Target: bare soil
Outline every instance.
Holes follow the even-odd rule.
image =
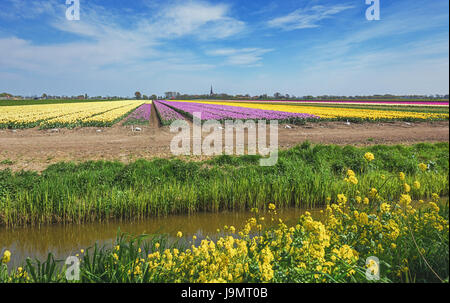
[[[156,157],[163,158],[173,158],[170,149],[170,142],[175,134],[170,132],[169,127],[161,127],[153,109],[149,125],[132,126],[124,126],[118,124],[108,128],[87,128],[44,130],[35,129],[13,130],[0,130],[0,169],[9,168],[13,170],[34,170],[41,171],[49,165],[60,161],[117,160],[126,163],[140,158],[151,159]],[[292,147],[307,140],[314,143],[365,146],[375,144],[411,144],[421,142],[449,142],[449,121],[443,122],[432,122],[408,123],[404,122],[348,124],[344,122],[331,122],[309,123],[301,126],[291,125],[279,125],[279,149]],[[208,157],[192,156],[185,159],[194,160],[201,160]],[[136,127],[142,129],[136,132]]]

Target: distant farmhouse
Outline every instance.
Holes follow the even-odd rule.
[[[0,100],[19,100],[23,98],[21,97],[16,97],[11,94],[7,93],[0,93]]]
[[[172,99],[176,98],[180,96],[180,93],[178,92],[165,92],[165,98],[168,99]]]

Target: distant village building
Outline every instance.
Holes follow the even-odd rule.
[[[0,96],[0,100],[10,100],[15,99],[13,95],[6,93],[1,93]]]
[[[168,99],[173,99],[180,96],[180,93],[178,92],[165,92],[165,98]]]

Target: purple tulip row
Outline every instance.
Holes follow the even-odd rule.
[[[294,113],[277,111],[257,109],[215,104],[209,104],[185,102],[161,101],[160,102],[187,114],[191,116],[196,112],[201,112],[201,120],[223,120],[232,119],[253,120],[257,119],[268,120],[290,121],[300,119],[318,119],[319,117],[314,115],[302,113]]]
[[[139,122],[144,123],[149,121],[151,113],[151,104],[144,104],[140,106],[133,112],[123,121],[126,123],[132,123]]]
[[[176,120],[185,120],[184,116],[182,115],[178,112],[164,104],[159,101],[154,101],[155,106],[161,121],[162,125],[167,125]]]

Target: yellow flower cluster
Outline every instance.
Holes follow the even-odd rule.
[[[355,172],[354,174],[353,170],[349,169],[347,172],[347,176],[344,180],[348,183],[350,183],[356,185],[358,184],[358,179],[356,177]]]
[[[331,241],[329,231],[323,223],[314,220],[309,213],[306,213],[295,227],[288,228],[283,222],[279,223],[277,228],[261,234],[256,227],[261,218],[250,218],[238,235],[233,234],[231,227],[225,229],[231,230],[229,234],[214,241],[207,239],[202,240],[199,246],[192,245],[189,249],[181,252],[175,249],[158,250],[148,255],[146,260],[137,265],[141,269],[145,266],[150,272],[150,276],[154,276],[163,281],[188,282],[241,282],[245,281],[266,282],[272,282],[275,276],[275,270],[276,264],[283,261],[287,254],[294,263],[291,269],[292,273],[300,276],[313,266],[317,272],[312,278],[317,281],[327,280],[326,274],[342,272],[342,267],[338,265],[344,262],[349,266],[345,273],[350,275],[354,273],[352,267],[358,259],[358,253],[348,245],[330,245]],[[135,269],[129,271],[129,275],[143,275]],[[301,240],[294,243],[296,239]]]
[[[364,156],[365,159],[369,162],[373,161],[375,158],[373,154],[369,152],[366,152]]]
[[[231,227],[224,227],[229,233],[215,241],[205,238],[198,246],[194,245],[181,252],[177,248],[167,249],[160,249],[159,245],[155,246],[156,250],[143,258],[138,256],[132,268],[128,269],[129,278],[136,279],[144,277],[152,281],[193,282],[277,282],[284,281],[279,277],[289,277],[289,281],[318,282],[330,282],[337,276],[352,279],[358,268],[358,261],[364,256],[381,255],[387,251],[395,252],[401,244],[400,240],[408,236],[408,223],[418,233],[429,228],[441,231],[448,228],[448,222],[438,214],[439,208],[434,202],[428,203],[422,211],[405,211],[405,205],[410,210],[410,198],[408,194],[403,195],[399,202],[382,202],[378,210],[373,211],[371,207],[356,208],[348,204],[348,198],[342,193],[336,203],[327,206],[321,221],[313,219],[310,213],[306,212],[295,226],[289,227],[280,221],[276,228],[270,229],[262,233],[256,228],[261,219],[257,217],[248,219],[242,230],[235,234],[235,229]],[[404,265],[397,269],[404,270]]]
[[[419,167],[424,173],[428,168],[429,167],[425,164],[424,163],[420,163],[419,166]]]
[[[3,257],[0,259],[1,263],[8,263],[10,261],[11,253],[9,250],[5,250],[3,254]]]

